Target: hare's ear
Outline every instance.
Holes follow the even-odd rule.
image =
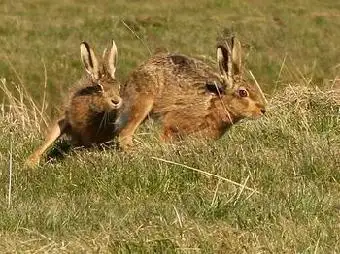
[[[107,70],[110,74],[113,79],[115,78],[116,67],[117,65],[118,52],[117,47],[114,41],[115,40],[112,40],[111,47],[109,50],[105,49],[103,54],[104,64],[105,65]]]
[[[241,44],[239,40],[235,37],[232,37],[232,59],[233,73],[234,75],[238,75],[241,74],[242,62],[241,54],[242,54]]]
[[[92,49],[87,42],[82,42],[80,46],[81,52],[81,58],[85,68],[86,72],[88,72],[94,79],[98,79],[99,77],[99,71],[98,62],[93,50]]]
[[[225,81],[227,88],[231,88],[232,86],[232,68],[231,55],[228,44],[226,44],[227,48],[223,45],[219,45],[217,48],[217,58],[218,66],[222,79]]]

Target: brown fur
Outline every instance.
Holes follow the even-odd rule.
[[[157,54],[136,69],[130,76],[122,91],[123,105],[117,120],[119,127],[119,142],[122,148],[132,145],[132,136],[137,128],[148,114],[161,119],[163,131],[162,139],[167,140],[177,139],[190,134],[194,134],[215,139],[220,138],[231,125],[244,118],[257,118],[265,113],[265,98],[259,88],[243,79],[242,76],[240,43],[233,37],[231,47],[227,44],[218,47],[218,56],[220,72],[216,71],[204,62],[180,54]],[[240,96],[239,89],[246,90],[247,97]]]
[[[64,134],[70,136],[73,144],[79,146],[90,146],[93,144],[105,143],[110,141],[115,137],[114,124],[118,108],[122,105],[122,101],[119,95],[120,84],[115,78],[115,69],[117,53],[117,49],[113,40],[112,45],[109,51],[104,50],[104,55],[102,60],[98,63],[93,51],[86,42],[81,43],[81,55],[85,68],[89,75],[87,75],[78,82],[71,90],[63,115],[55,124],[50,127],[48,135],[45,141],[26,161],[26,165],[32,167],[38,164],[42,155],[58,138]]]

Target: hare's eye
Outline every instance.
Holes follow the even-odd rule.
[[[245,89],[239,89],[238,92],[240,97],[248,97],[248,91]]]

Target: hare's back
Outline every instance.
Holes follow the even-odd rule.
[[[179,54],[169,54],[164,56],[166,64],[163,71],[160,66],[160,71],[163,75],[161,80],[162,88],[156,96],[153,109],[153,112],[158,113],[182,110],[184,110],[193,114],[203,114],[208,110],[212,96],[207,89],[207,83],[214,83],[212,82],[220,83],[219,75],[209,65],[202,61]]]
[[[168,54],[158,54],[151,58],[135,70],[130,76],[123,89],[123,98],[128,101],[138,100],[142,96],[147,96],[153,98],[153,112],[158,113],[166,111],[178,110],[180,108],[203,105],[202,110],[206,109],[208,101],[212,98],[206,88],[206,83],[220,82],[219,76],[212,67],[202,61],[192,58],[186,56],[181,54],[170,53]]]

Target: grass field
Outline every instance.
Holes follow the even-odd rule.
[[[164,253],[340,253],[340,247],[340,30],[340,3],[328,0],[260,1],[105,1],[5,1],[0,4],[0,96],[2,103],[0,109],[0,252],[39,253],[119,252],[124,253],[149,252]],[[23,161],[42,140],[45,126],[57,113],[68,89],[84,73],[80,60],[79,45],[82,40],[88,41],[100,53],[113,37],[116,41],[119,52],[118,76],[123,82],[131,70],[159,48],[204,58],[207,62],[214,61],[216,38],[227,29],[233,29],[243,43],[245,64],[255,75],[267,94],[269,104],[267,116],[255,121],[245,121],[236,125],[219,141],[190,140],[177,144],[163,144],[157,140],[157,124],[148,122],[139,132],[136,138],[136,151],[124,153],[111,148],[72,151],[63,158],[45,162],[34,171],[23,168]]]

